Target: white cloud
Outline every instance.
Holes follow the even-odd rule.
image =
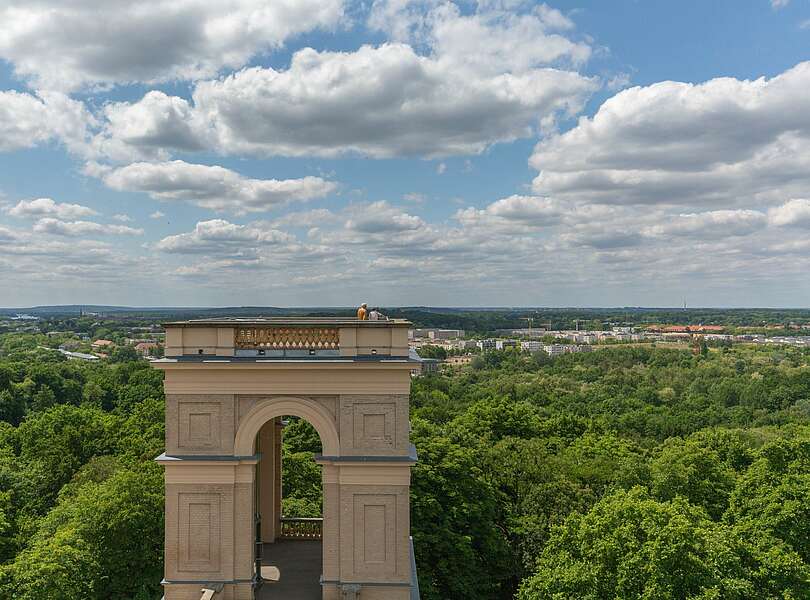
[[[509,6],[494,2],[479,2],[474,14],[463,14],[454,2],[433,0],[412,2],[397,0],[376,0],[372,8],[368,21],[369,27],[386,32],[391,39],[416,45],[427,45],[440,60],[456,68],[479,73],[484,70],[494,73],[505,72],[523,72],[542,64],[548,65],[558,62],[581,64],[590,57],[591,50],[588,44],[570,40],[556,32],[574,30],[574,23],[557,10],[543,5],[527,11],[524,2],[513,3]]]
[[[110,243],[77,237],[67,240],[60,234],[53,236],[36,231],[6,230],[9,235],[4,236],[3,228],[0,228],[0,245],[2,256],[14,259],[7,261],[6,266],[15,283],[15,291],[19,292],[26,289],[35,289],[40,286],[52,294],[55,282],[59,283],[60,294],[76,293],[76,298],[81,299],[91,290],[103,293],[104,286],[112,284],[116,289],[125,289],[134,282],[153,281],[161,272],[160,265],[152,265],[128,251],[124,252]]]
[[[336,221],[336,215],[331,211],[327,209],[315,209],[306,211],[288,213],[271,221],[273,227],[291,226],[294,227],[320,227],[333,225]]]
[[[390,234],[418,230],[427,225],[420,217],[408,214],[381,201],[352,209],[353,214],[345,223],[346,229],[365,234]]]
[[[227,254],[231,256],[254,256],[256,245],[271,245],[288,244],[295,240],[292,236],[276,229],[262,228],[260,224],[242,225],[236,224],[220,219],[198,222],[192,232],[169,236],[159,241],[156,245],[157,250],[169,253],[192,254]]]
[[[154,199],[166,201],[184,201],[213,210],[238,214],[267,211],[295,202],[303,202],[324,197],[336,189],[338,184],[318,177],[310,176],[298,179],[283,180],[246,178],[235,172],[222,167],[187,163],[179,160],[169,162],[155,163],[140,162],[113,169],[90,170],[100,176],[108,186],[116,190],[146,192]]]
[[[0,226],[0,244],[10,243],[18,239],[18,234],[14,230],[4,227]]]
[[[116,214],[111,217],[115,220],[123,223],[130,222],[133,220],[129,215],[125,214]]]
[[[404,155],[436,156],[482,152],[490,144],[531,136],[542,118],[557,112],[575,113],[595,87],[595,82],[570,71],[542,67],[518,74],[463,73],[440,61],[417,55],[411,47],[399,44],[387,44],[377,48],[365,46],[353,53],[318,52],[308,48],[295,53],[289,70],[248,69],[219,81],[200,82],[194,93],[195,107],[209,118],[220,150],[231,153],[333,156],[350,151],[377,157]]]
[[[810,199],[793,199],[778,207],[770,208],[768,215],[772,224],[779,227],[786,226],[810,226]]]
[[[195,114],[188,102],[184,99],[153,90],[149,92],[139,101],[135,103],[119,102],[106,105],[103,111],[105,122],[103,131],[94,138],[94,150],[100,155],[111,159],[124,161],[141,158],[168,158],[171,150],[184,151],[196,151],[204,149],[205,125],[199,116]]]
[[[148,216],[152,219],[160,219],[165,216],[165,213],[164,213],[160,211],[156,211],[152,213]]]
[[[403,194],[403,200],[411,203],[420,205],[425,203],[428,199],[426,195],[422,193],[416,192],[410,192]]]
[[[697,85],[669,81],[625,90],[606,101],[593,118],[581,118],[577,126],[565,133],[540,141],[531,158],[531,165],[540,171],[533,185],[535,193],[574,201],[619,204],[665,204],[687,206],[750,204],[781,201],[810,185],[810,93],[810,62],[802,63],[775,78],[750,81],[722,77]]]
[[[64,221],[54,218],[46,217],[39,220],[34,224],[33,231],[37,233],[75,237],[89,235],[144,235],[144,230],[127,226],[103,224],[87,221]]]
[[[771,1],[771,5],[774,9],[778,9],[786,7],[790,2],[790,0],[769,0]]]
[[[79,150],[88,134],[87,127],[93,120],[82,103],[57,93],[40,92],[36,95],[11,91],[0,91],[0,151],[8,151],[33,147],[39,144],[51,141],[62,141],[71,148]]]
[[[99,214],[89,207],[77,204],[63,203],[58,203],[49,198],[40,198],[32,200],[19,202],[14,206],[6,209],[6,212],[13,217],[24,218],[57,217],[61,219],[73,219],[81,217],[91,216]]]
[[[454,4],[443,2],[431,10],[425,22],[427,35],[423,48],[417,41],[385,43],[377,47],[364,46],[353,52],[331,52],[305,48],[294,53],[288,69],[248,68],[219,79],[198,82],[189,101],[152,91],[139,102],[113,104],[106,110],[107,126],[94,142],[99,154],[115,159],[138,157],[166,158],[168,152],[209,149],[228,154],[322,156],[357,153],[374,157],[411,156],[435,157],[479,153],[494,144],[533,136],[541,129],[551,128],[558,115],[575,115],[600,82],[577,73],[575,68],[589,56],[589,46],[549,31],[561,26],[562,15],[533,13],[513,14],[488,8],[471,15],[462,15]]]
[[[239,68],[258,53],[277,48],[292,36],[318,28],[335,26],[343,16],[342,0],[226,0],[215,2],[204,0],[108,0],[104,2],[89,0],[28,0],[24,3],[5,0],[0,3],[0,56],[13,64],[17,75],[32,79],[36,86],[54,89],[74,89],[81,86],[134,82],[153,82],[214,76],[223,68]]]
[[[649,228],[645,231],[648,235],[661,236],[707,237],[717,239],[722,239],[732,236],[745,236],[763,229],[767,224],[767,217],[764,213],[754,210],[717,210],[700,213],[681,214],[676,217],[669,217],[662,223]]]
[[[457,211],[455,218],[463,225],[468,228],[480,228],[484,230],[493,230],[513,232],[518,232],[547,227],[559,224],[566,211],[559,203],[547,198],[514,195],[496,201],[481,209],[471,207]]]

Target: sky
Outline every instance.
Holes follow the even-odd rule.
[[[0,0],[0,307],[58,304],[113,304],[135,306],[332,306],[337,305],[550,306],[810,306],[810,0],[640,0],[532,2],[520,0],[142,0],[136,3],[123,0]]]

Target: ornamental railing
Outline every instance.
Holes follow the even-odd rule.
[[[339,350],[339,329],[332,327],[240,327],[235,329],[235,348],[240,349],[297,350],[301,349],[330,350]]]
[[[310,518],[282,517],[280,520],[281,526],[280,539],[289,540],[321,540],[323,533],[323,518]]]

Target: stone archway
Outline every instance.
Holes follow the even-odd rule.
[[[338,555],[339,533],[336,514],[333,508],[339,505],[338,491],[333,482],[328,481],[329,467],[321,465],[321,485],[323,496],[323,512],[320,519],[308,518],[282,512],[282,460],[281,443],[283,427],[281,417],[293,416],[301,418],[314,427],[320,439],[324,455],[337,457],[340,453],[340,443],[334,414],[319,400],[303,397],[282,396],[259,399],[240,420],[234,443],[234,455],[258,454],[259,458],[254,491],[256,495],[263,563],[279,568],[283,575],[280,582],[267,586],[270,597],[277,598],[288,592],[296,598],[312,599],[321,597],[320,579],[339,579],[339,569],[333,558]]]
[[[322,440],[323,454],[315,458],[322,468],[323,496],[323,554],[321,579],[322,599],[410,600],[416,587],[409,532],[409,500],[410,468],[417,459],[408,438],[408,396],[413,360],[408,357],[406,321],[363,322],[352,319],[219,320],[167,323],[166,358],[151,364],[166,371],[166,453],[157,459],[166,467],[166,555],[164,586],[166,600],[199,600],[202,588],[215,590],[215,600],[253,600],[258,574],[254,564],[256,542],[254,515],[258,510],[256,469],[262,458],[256,451],[256,438],[281,416],[294,415],[310,421]],[[265,512],[278,520],[281,511],[265,507]]]
[[[254,454],[254,448],[256,437],[262,427],[273,418],[290,415],[306,419],[317,431],[321,439],[324,455],[335,456],[340,456],[340,441],[335,421],[335,416],[331,414],[320,404],[316,401],[303,397],[282,396],[267,398],[256,403],[240,420],[234,443],[234,454],[247,456]]]

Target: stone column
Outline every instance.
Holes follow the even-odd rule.
[[[273,482],[274,490],[274,518],[273,522],[275,539],[281,536],[282,502],[282,452],[283,430],[284,425],[281,417],[276,417],[273,421],[275,430],[273,451],[274,469],[274,478]]]
[[[409,442],[408,396],[403,394],[366,394],[362,395],[341,395],[339,405],[341,455],[332,457],[324,456],[319,460],[324,470],[325,517],[324,546],[324,600],[349,597],[353,594],[361,600],[410,600],[411,586],[409,491],[410,487],[410,468],[416,461],[415,451]],[[338,545],[337,552],[327,548],[327,538]]]
[[[322,574],[324,582],[339,581],[340,577],[340,529],[339,525],[340,513],[339,468],[332,464],[322,464],[323,515],[322,550]],[[332,600],[339,597],[338,587],[326,585],[324,589],[324,600]]]
[[[251,596],[252,561],[253,495],[256,462],[254,458],[237,459],[185,458],[162,456],[158,459],[165,467],[166,492],[165,565],[164,591],[166,600],[198,600],[202,582],[228,582],[226,597],[230,600],[249,600]]]
[[[278,481],[280,481],[280,434],[279,419],[274,419],[269,421],[261,428],[257,437],[257,451],[261,456],[259,463],[258,484],[259,509],[262,519],[261,532],[264,543],[273,543],[278,535],[278,521],[280,517],[280,502]]]

